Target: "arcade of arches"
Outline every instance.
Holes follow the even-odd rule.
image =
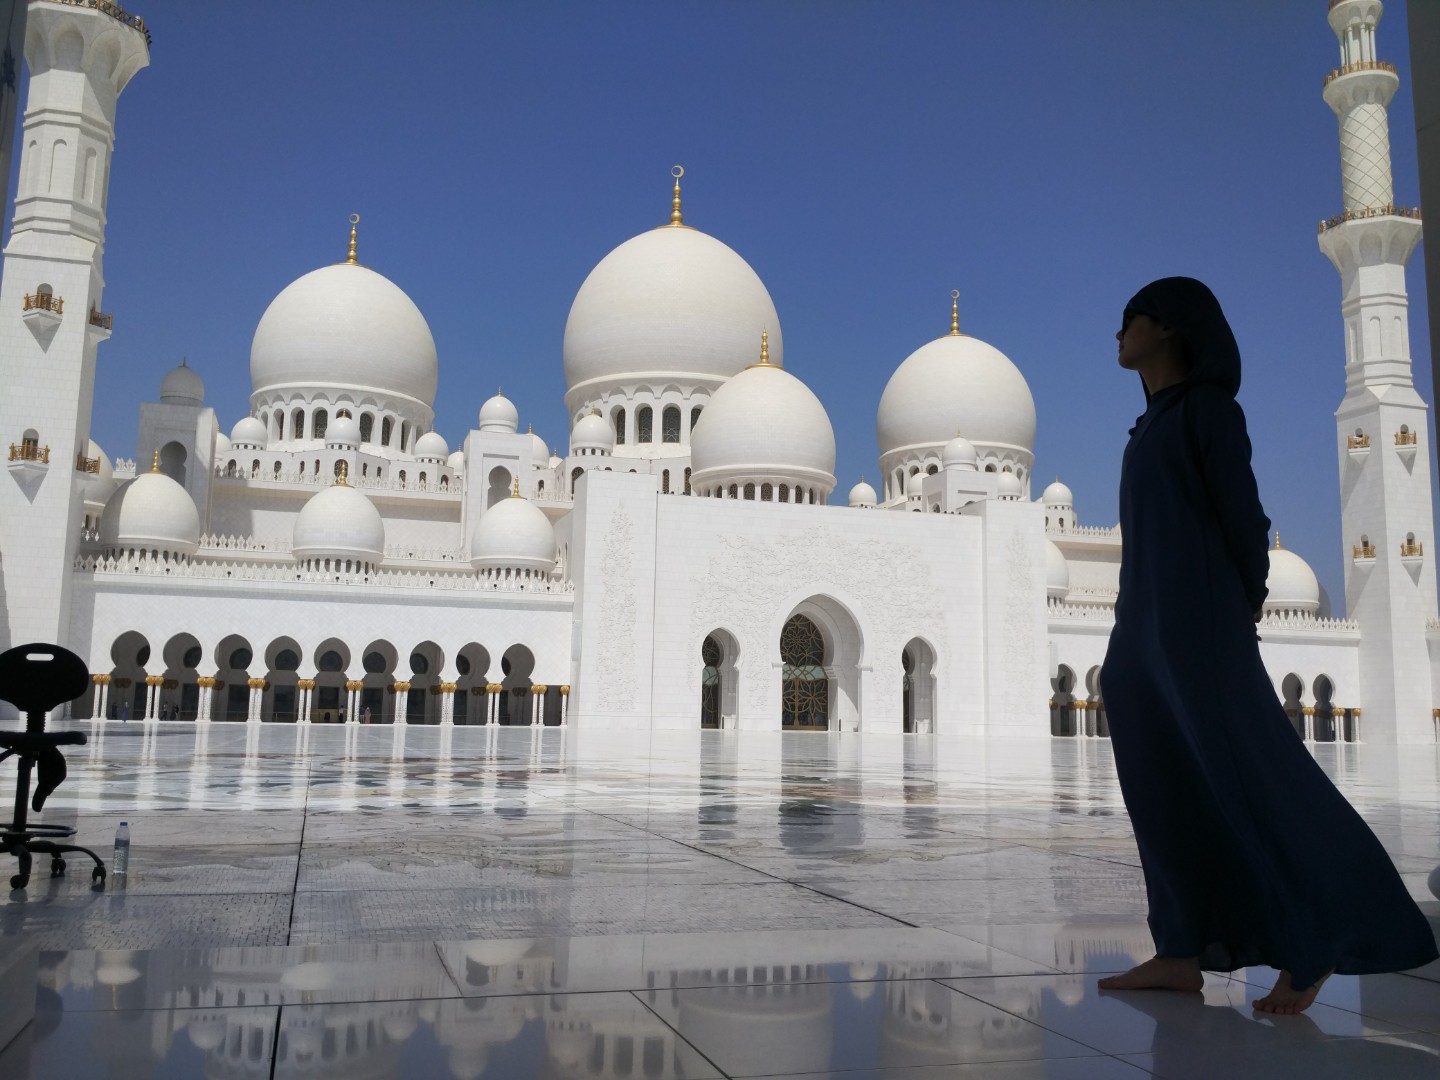
[[[96,663],[90,690],[73,708],[76,718],[142,719],[335,723],[501,725],[560,725],[567,720],[570,687],[534,681],[534,652],[524,644],[512,644],[495,659],[485,647],[472,641],[450,654],[433,640],[403,649],[381,638],[359,649],[333,637],[309,649],[290,637],[275,638],[260,651],[241,635],[228,635],[208,652],[192,634],[176,634],[166,643],[156,664],[148,639],[132,630],[114,640],[108,669]]]

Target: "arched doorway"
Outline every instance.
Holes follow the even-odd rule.
[[[1086,733],[1096,737],[1109,738],[1108,724],[1101,687],[1101,667],[1097,664],[1088,671],[1085,682],[1088,695],[1086,721]]]
[[[701,678],[701,728],[731,728],[735,727],[738,646],[734,637],[724,629],[716,629],[705,637],[701,650],[702,667]]]
[[[1320,675],[1314,682],[1312,687],[1315,699],[1314,714],[1314,740],[1319,741],[1330,742],[1338,740],[1334,717],[1333,700],[1334,684],[1328,676]]]
[[[198,667],[203,658],[203,650],[198,640],[187,632],[173,636],[162,651],[167,666],[164,675],[166,681],[162,701],[162,710],[167,719],[196,720],[199,700]]]
[[[214,720],[241,722],[248,720],[249,712],[250,688],[248,684],[253,657],[253,651],[248,640],[238,635],[231,635],[221,641],[216,650],[217,678],[216,695],[219,707],[212,706]]]
[[[792,730],[829,730],[829,680],[825,670],[826,650],[824,638],[815,622],[803,614],[797,613],[788,620],[782,630],[780,644],[782,664],[782,728]]]
[[[486,721],[487,698],[485,691],[490,663],[489,653],[480,644],[472,642],[464,646],[456,656],[457,679],[454,705],[453,722],[458,725],[483,725]]]
[[[136,631],[128,631],[119,636],[112,646],[111,690],[106,711],[110,719],[139,720],[145,716],[147,687],[145,682],[151,650],[147,639]]]
[[[314,691],[310,703],[310,720],[317,723],[335,723],[339,721],[347,694],[346,685],[351,657],[349,647],[339,639],[333,638],[322,643],[317,649],[315,655],[316,674]]]
[[[1304,740],[1307,736],[1302,699],[1304,689],[1302,679],[1294,672],[1286,675],[1282,681],[1281,690],[1283,701],[1283,708],[1297,734]]]
[[[398,652],[392,643],[383,639],[369,643],[362,655],[363,675],[359,701],[357,707],[363,716],[368,708],[372,723],[394,723],[396,705],[396,694],[393,688],[395,681],[395,670],[398,663]],[[353,719],[345,714],[342,706],[341,720],[348,721]],[[406,703],[402,700],[397,706],[402,709]]]
[[[530,725],[532,721],[531,689],[532,685],[531,675],[534,669],[535,661],[532,651],[522,644],[514,644],[506,651],[501,661],[503,691],[498,708],[498,723],[502,725]]]
[[[410,724],[438,724],[440,703],[438,689],[440,682],[440,674],[444,665],[444,653],[434,641],[426,641],[414,647],[409,658],[410,675],[407,681],[411,684],[404,703],[406,722]]]
[[[1074,692],[1076,685],[1076,678],[1072,669],[1065,665],[1061,665],[1052,681],[1051,716],[1052,736],[1068,737],[1077,735],[1074,718]]]
[[[264,703],[261,716],[274,722],[293,723],[299,719],[298,671],[304,651],[293,638],[283,637],[272,641],[266,650],[266,672],[267,688],[264,693]]]
[[[510,496],[512,492],[511,485],[511,475],[504,467],[497,466],[489,472],[486,499],[486,509],[492,507]]]
[[[929,644],[920,638],[913,638],[902,650],[903,681],[902,698],[902,730],[907,733],[934,733],[934,718],[936,691],[934,671],[936,654]]]

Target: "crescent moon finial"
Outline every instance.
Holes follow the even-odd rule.
[[[683,218],[681,210],[681,194],[680,179],[685,173],[683,166],[677,164],[671,168],[671,174],[675,181],[672,196],[672,210],[669,224],[673,226],[683,226]]]

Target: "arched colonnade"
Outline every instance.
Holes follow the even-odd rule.
[[[113,641],[109,656],[92,662],[92,686],[71,711],[78,718],[301,723],[561,725],[568,720],[569,684],[537,682],[535,653],[522,642],[494,651],[472,640],[451,651],[430,640],[407,646],[380,638],[359,646],[334,636],[309,646],[283,634],[261,644],[238,634],[227,635],[207,649],[193,633],[176,633],[156,652],[143,634],[128,630]]]

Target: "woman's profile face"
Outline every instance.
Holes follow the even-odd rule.
[[[1118,363],[1121,368],[1134,371],[1139,370],[1148,362],[1152,362],[1163,354],[1172,331],[1151,317],[1142,313],[1128,312],[1123,318],[1121,327],[1116,336],[1118,344]]]

